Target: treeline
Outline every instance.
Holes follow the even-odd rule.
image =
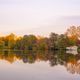
[[[10,49],[25,50],[47,50],[62,49],[66,49],[67,46],[72,46],[76,45],[76,46],[80,47],[80,27],[71,26],[68,30],[67,28],[67,30],[64,34],[60,34],[60,35],[56,33],[51,32],[50,36],[48,37],[37,37],[34,35],[25,35],[22,37],[23,36],[19,37],[18,37],[12,33],[10,35],[3,37],[2,35],[0,38],[0,49],[6,49],[4,48]]]

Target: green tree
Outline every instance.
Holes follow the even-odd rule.
[[[56,49],[58,46],[58,41],[59,35],[55,33],[51,33],[49,39],[49,43],[50,49]]]

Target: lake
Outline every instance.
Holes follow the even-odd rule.
[[[63,52],[65,51],[57,51],[59,52],[53,51],[13,51],[9,50],[7,51],[4,50],[0,51],[0,80],[80,80],[80,55],[79,53],[75,55],[68,53]]]

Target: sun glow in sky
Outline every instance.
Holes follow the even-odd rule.
[[[79,26],[80,24],[80,0],[0,0],[0,34],[8,34],[13,32],[14,33],[22,35],[26,34],[30,34],[43,35],[47,36],[50,32],[63,33],[67,30],[66,29],[72,25]]]

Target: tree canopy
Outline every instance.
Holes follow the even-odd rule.
[[[64,49],[68,46],[72,46],[76,45],[80,47],[80,26],[76,27],[74,26],[72,26],[68,29],[67,30],[64,34],[59,34],[52,32],[51,33],[49,37],[40,37],[42,36],[38,37],[32,34],[28,35],[26,34],[23,36],[21,36],[19,37],[12,33],[6,36],[1,36],[0,39],[0,49],[4,49],[4,48],[8,49],[12,49],[25,50],[38,50],[36,49],[43,50],[49,50],[60,49]]]

